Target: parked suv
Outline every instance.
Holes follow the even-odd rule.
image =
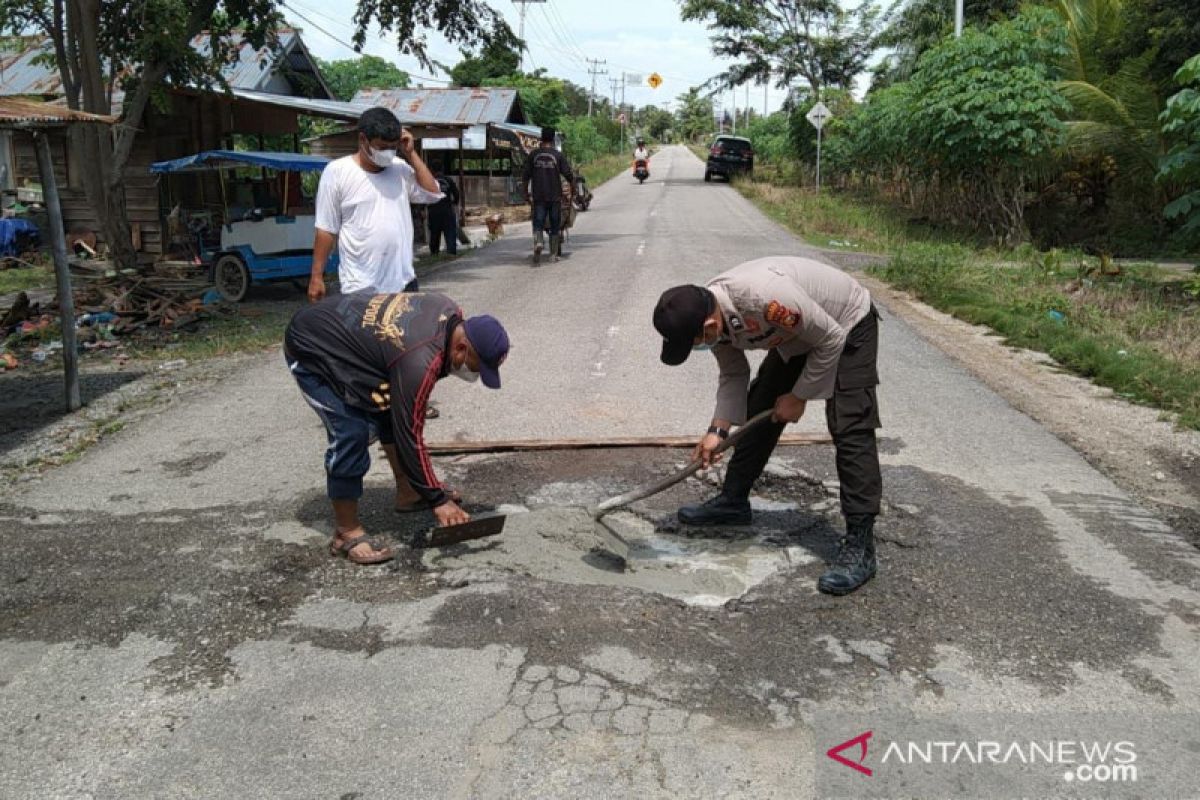
[[[743,172],[748,174],[753,171],[753,159],[754,153],[750,139],[728,135],[719,135],[710,148],[705,170],[704,178],[706,182],[710,182],[715,174],[729,179],[736,173]]]

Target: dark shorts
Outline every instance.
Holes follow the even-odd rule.
[[[317,375],[291,359],[286,359],[288,367],[308,404],[318,415],[326,429],[328,444],[324,462],[327,475],[327,493],[331,500],[357,500],[363,493],[363,479],[370,466],[369,448],[372,441],[378,439],[381,444],[388,445],[395,444],[390,414],[386,412],[371,412],[348,405],[336,390]]]

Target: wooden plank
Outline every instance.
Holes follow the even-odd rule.
[[[427,443],[427,450],[434,455],[457,455],[479,453],[522,452],[535,452],[569,450],[647,448],[659,447],[668,448],[690,448],[695,446],[698,440],[696,436],[659,436],[655,437],[619,437],[596,439],[536,439]],[[813,433],[797,433],[782,436],[778,443],[783,446],[801,446],[833,443],[829,434]]]

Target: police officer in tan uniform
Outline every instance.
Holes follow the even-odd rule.
[[[746,262],[716,277],[705,286],[683,285],[664,291],[654,312],[654,325],[664,339],[661,360],[668,365],[682,364],[693,350],[712,350],[720,367],[716,408],[709,431],[695,448],[694,457],[707,465],[715,462],[713,451],[733,426],[766,409],[774,409],[772,420],[750,433],[734,450],[721,493],[703,504],[681,508],[677,514],[682,523],[696,525],[745,525],[751,523],[750,490],[766,464],[786,424],[800,420],[810,400],[826,400],[826,420],[835,445],[841,504],[847,527],[833,562],[817,583],[820,591],[841,596],[857,589],[877,572],[872,524],[880,508],[882,488],[875,431],[880,426],[876,400],[877,312],[866,289],[844,272],[810,259],[795,257],[769,257]],[[754,380],[744,350],[769,350]]]

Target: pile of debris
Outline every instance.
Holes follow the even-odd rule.
[[[212,286],[204,269],[189,262],[166,261],[157,263],[147,270],[115,270],[108,261],[72,260],[71,271],[76,313],[93,314],[108,312],[117,316],[112,329],[119,335],[150,327],[169,329],[184,328],[202,319],[210,309],[205,308],[220,303],[220,296]]]
[[[123,363],[129,357],[123,352],[122,341],[138,334],[147,337],[189,330],[207,316],[229,310],[207,278],[207,270],[190,262],[163,262],[140,269],[119,270],[106,260],[72,259],[70,264],[76,319],[77,341],[82,351],[119,349],[113,358]],[[62,349],[58,304],[53,290],[30,290],[16,294],[7,308],[0,307],[0,372],[17,368],[21,361],[44,363],[50,355]]]

